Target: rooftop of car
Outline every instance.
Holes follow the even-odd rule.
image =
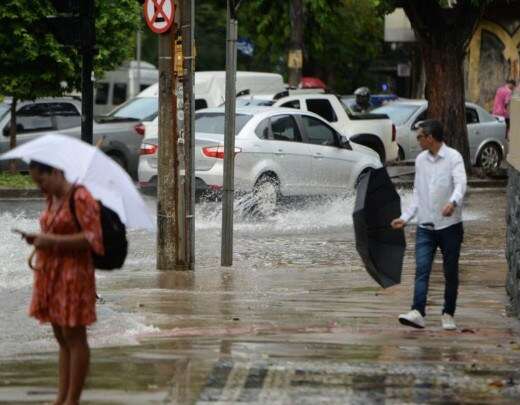
[[[263,106],[245,106],[236,108],[236,113],[239,114],[257,115],[258,114],[281,113],[290,113],[294,114],[302,113],[302,111],[296,109],[288,108],[273,107]],[[210,108],[198,110],[197,113],[225,113],[225,107],[216,107],[214,108]]]

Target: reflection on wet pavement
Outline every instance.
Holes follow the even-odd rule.
[[[444,332],[439,325],[443,291],[440,255],[436,261],[432,276],[428,307],[427,328],[421,331],[403,328],[395,317],[409,307],[412,292],[414,264],[414,229],[407,230],[408,247],[402,284],[387,290],[379,289],[366,273],[355,251],[351,219],[352,199],[348,198],[285,211],[262,223],[238,219],[236,223],[234,267],[220,268],[220,217],[215,205],[199,206],[197,228],[197,265],[195,273],[154,271],[155,236],[142,233],[131,234],[131,256],[125,270],[98,276],[99,290],[106,303],[100,306],[100,325],[92,328],[93,364],[84,403],[154,403],[201,404],[232,403],[276,404],[459,403],[520,403],[520,342],[518,322],[506,315],[504,236],[504,191],[472,192],[466,208],[465,241],[461,258],[461,288],[457,319],[460,329],[455,332]],[[0,402],[51,400],[53,395],[44,393],[55,385],[55,353],[32,349],[5,356],[0,365]],[[122,344],[108,338],[118,320],[112,314],[125,314],[125,319],[141,318],[148,328],[137,333],[138,345]]]

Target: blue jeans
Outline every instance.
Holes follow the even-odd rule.
[[[433,230],[417,227],[416,240],[416,268],[414,298],[412,308],[418,310],[424,317],[430,275],[435,254],[438,247],[440,248],[443,258],[443,266],[445,282],[444,301],[443,313],[454,315],[456,307],[459,279],[459,272],[458,265],[461,246],[463,239],[463,227],[462,222],[444,229],[438,230]]]

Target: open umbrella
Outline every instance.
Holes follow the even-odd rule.
[[[393,230],[390,226],[391,221],[401,215],[401,209],[400,198],[384,167],[379,169],[372,170],[362,175],[358,184],[356,200],[353,217],[356,241],[356,248],[369,274],[384,288],[400,283],[403,262],[406,244],[403,230]]]
[[[66,178],[69,182],[84,185],[92,194],[98,200],[118,214],[122,222],[129,228],[154,229],[154,223],[147,207],[129,175],[116,163],[96,147],[69,136],[54,134],[48,134],[26,143],[0,156],[1,160],[12,159],[21,159],[28,163],[32,160],[47,164],[63,171]]]

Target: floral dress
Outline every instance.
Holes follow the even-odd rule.
[[[42,250],[37,250],[34,277],[34,284],[31,304],[28,313],[43,323],[48,322],[59,326],[72,327],[90,325],[96,321],[95,305],[96,301],[96,294],[94,268],[90,250],[59,251],[52,249]],[[99,205],[85,187],[77,187],[74,196],[74,204],[77,223],[72,214],[68,200],[61,206],[56,213],[51,212],[51,199],[47,200],[47,207],[42,213],[40,219],[40,225],[42,233],[65,234],[74,234],[80,232],[78,222],[92,250],[99,255],[104,253]]]

